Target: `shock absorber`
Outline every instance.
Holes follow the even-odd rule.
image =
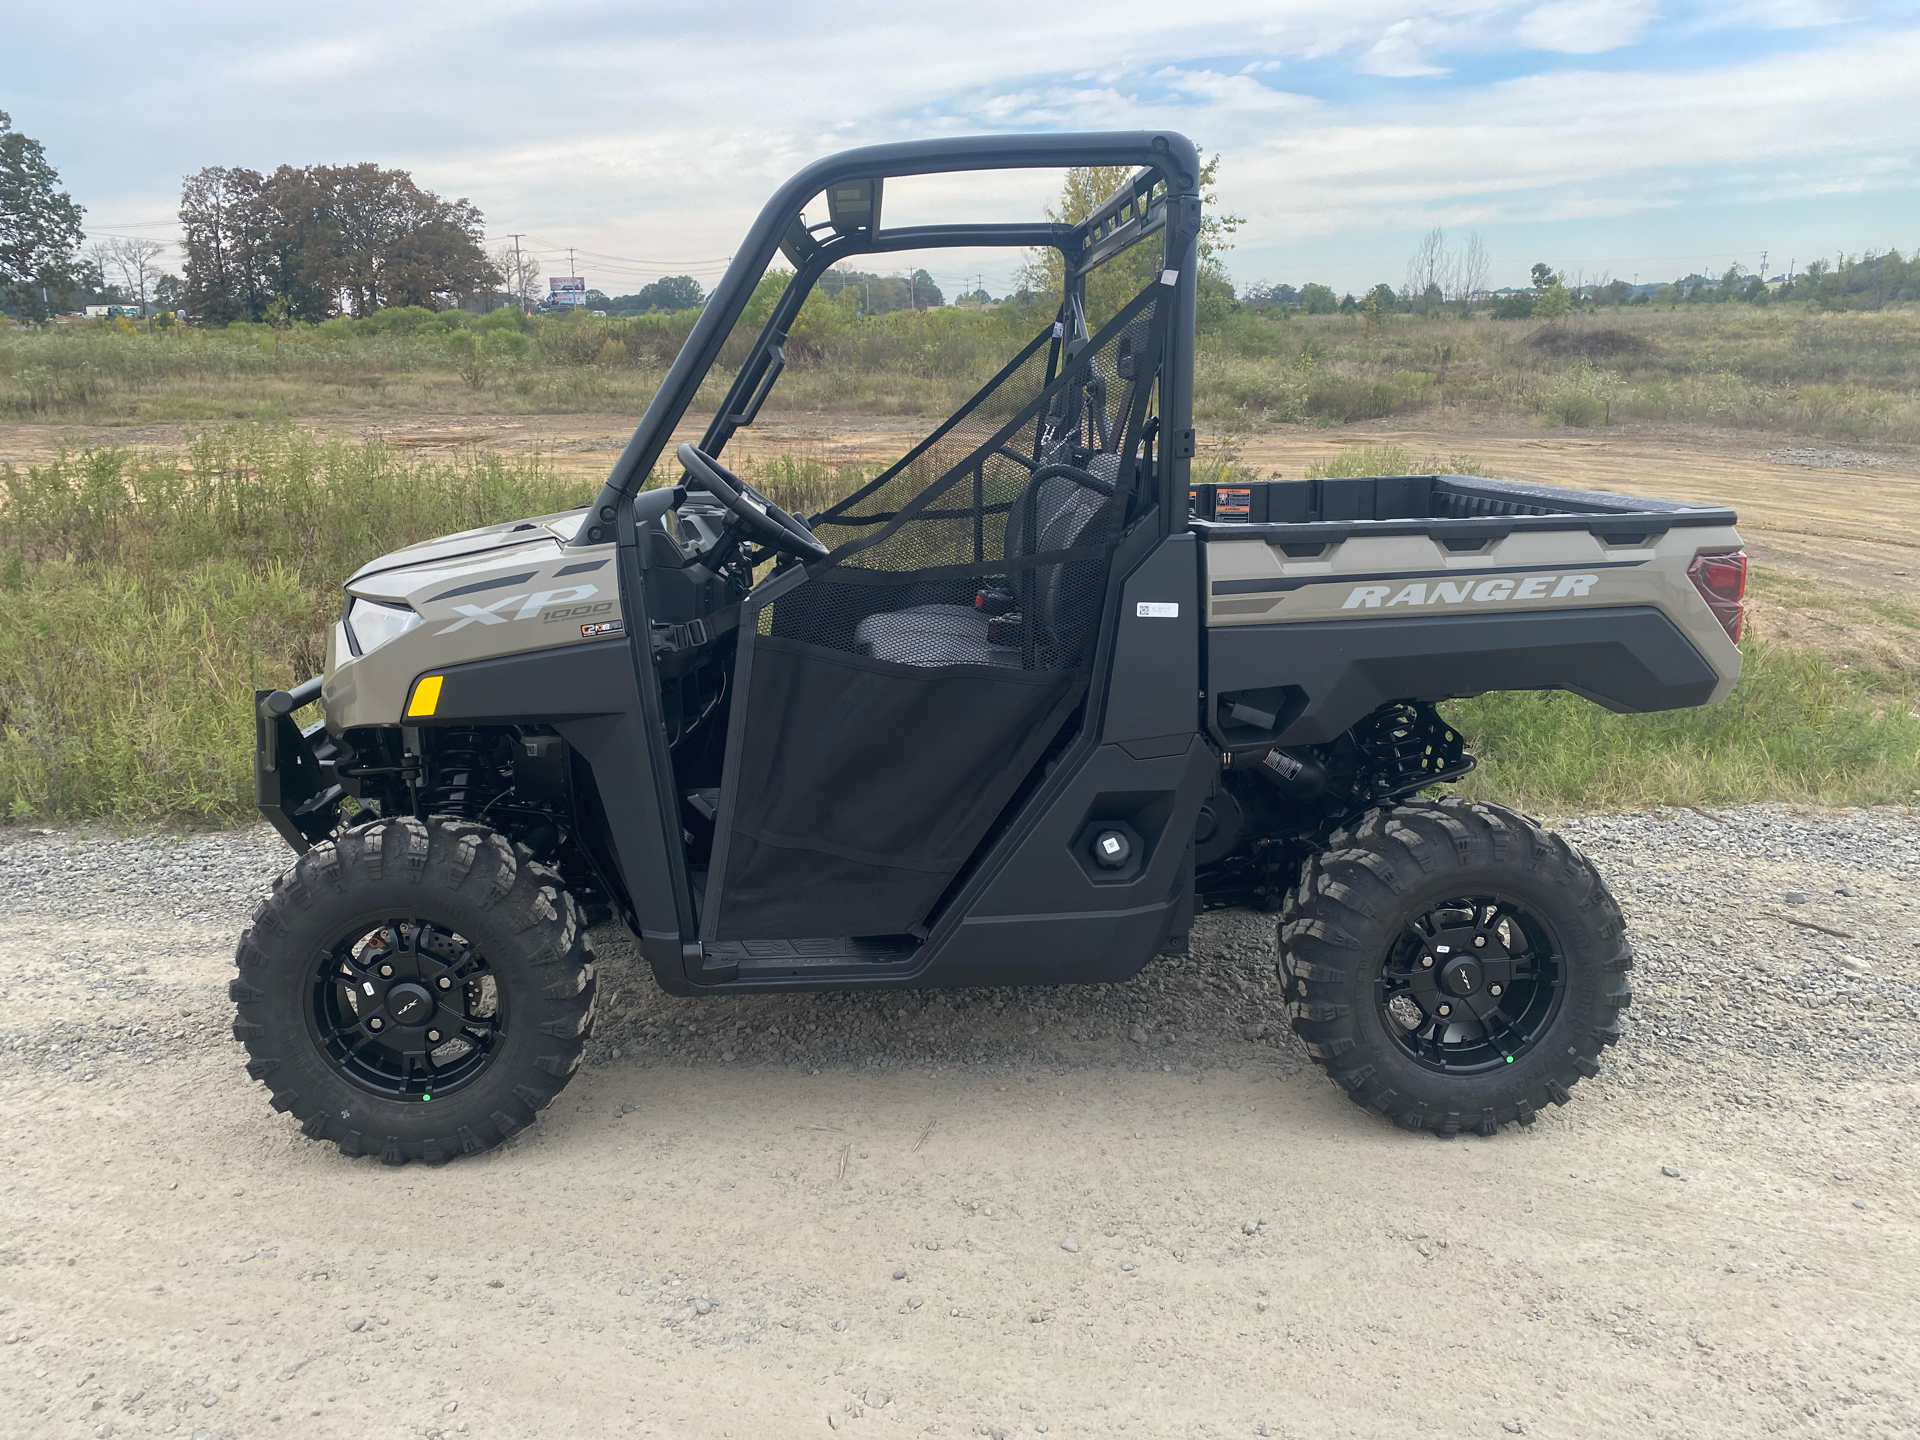
[[[487,739],[477,731],[457,729],[438,733],[431,771],[432,782],[426,793],[428,812],[476,818],[505,786],[498,768],[490,762]]]
[[[1438,781],[1455,778],[1474,768],[1473,758],[1464,753],[1464,739],[1441,719],[1431,704],[1401,702],[1384,705],[1356,725],[1353,734],[1362,757],[1362,772],[1378,798],[1392,799]]]

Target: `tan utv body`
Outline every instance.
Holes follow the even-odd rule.
[[[1170,132],[945,139],[854,150],[807,167],[769,199],[592,505],[396,550],[348,577],[322,676],[257,699],[258,804],[298,854],[240,940],[232,992],[250,1070],[312,1138],[391,1161],[440,1161],[502,1143],[556,1097],[588,1045],[595,997],[587,930],[615,918],[633,933],[657,982],[677,994],[1119,982],[1185,946],[1203,907],[1273,909],[1285,1019],[1354,1100],[1403,1126],[1446,1134],[1528,1123],[1596,1070],[1630,1000],[1627,925],[1600,878],[1566,842],[1510,809],[1440,795],[1476,763],[1439,706],[1459,696],[1556,688],[1627,714],[1716,702],[1736,683],[1745,564],[1731,511],[1451,474],[1196,484],[1192,396],[1200,165],[1190,141]],[[869,256],[984,245],[1059,253],[1065,293],[978,393],[900,457],[816,515],[789,516],[720,459],[777,385],[800,307],[831,266]],[[1132,178],[1084,221],[885,225],[887,181],[954,170],[1125,165]],[[696,443],[667,450],[776,255],[792,270]],[[1110,315],[1087,314],[1087,276],[1140,244],[1152,247],[1141,290]]]

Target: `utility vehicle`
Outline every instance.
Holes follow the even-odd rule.
[[[1567,1096],[1616,1034],[1632,961],[1620,911],[1591,867],[1563,841],[1501,806],[1420,797],[1474,765],[1433,702],[1494,691],[1560,688],[1626,713],[1718,701],[1735,682],[1745,563],[1730,511],[1450,475],[1196,485],[1191,468],[1199,158],[1180,134],[1143,132],[949,139],[855,149],[808,166],[767,202],[592,505],[396,550],[350,576],[322,678],[258,696],[259,807],[298,853],[239,940],[232,993],[251,1071],[312,1138],[395,1163],[486,1151],[531,1122],[576,1069],[594,1012],[587,927],[616,915],[632,930],[659,984],[674,994],[1120,981],[1185,943],[1200,906],[1277,908],[1285,1003],[1312,1053],[1355,1100],[1406,1127],[1489,1134]],[[973,398],[870,481],[816,515],[789,515],[721,459],[779,380],[795,315],[829,266],[858,256],[977,246],[1052,247],[1065,265],[1062,303]],[[1077,166],[1126,166],[1133,177],[1082,223],[882,224],[886,182],[935,172]],[[793,270],[697,443],[669,444],[776,254]],[[1155,246],[1143,287],[1109,316],[1087,314],[1087,277],[1139,245]],[[318,699],[325,717],[302,728],[293,714]]]

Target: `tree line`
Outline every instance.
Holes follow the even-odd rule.
[[[1618,278],[1569,279],[1544,261],[1531,266],[1529,286],[1488,291],[1488,256],[1477,232],[1458,250],[1449,248],[1438,226],[1425,236],[1409,261],[1407,278],[1399,288],[1384,282],[1360,294],[1340,294],[1325,284],[1310,282],[1302,286],[1258,282],[1245,288],[1237,304],[1255,312],[1359,315],[1376,320],[1395,314],[1486,313],[1496,319],[1555,319],[1572,313],[1621,306],[1677,306],[1683,304],[1742,303],[1763,306],[1784,301],[1805,301],[1818,310],[1877,310],[1897,301],[1920,301],[1920,251],[1908,259],[1898,250],[1814,261],[1796,275],[1767,279],[1736,263],[1716,277],[1695,273],[1664,283],[1631,284]]]
[[[83,247],[83,209],[63,190],[40,142],[18,132],[0,110],[0,310],[33,321],[99,301],[183,311],[199,323],[318,321],[406,306],[440,310],[479,296],[491,303],[504,283],[526,309],[536,304],[537,263],[509,247],[490,258],[483,248],[483,215],[468,199],[446,200],[419,186],[407,172],[374,164],[282,166],[269,174],[238,167],[208,166],[185,180],[179,213],[185,239],[184,277],[165,273],[157,264],[168,248],[154,241],[108,236]],[[1341,295],[1328,285],[1255,283],[1236,296],[1222,260],[1240,220],[1209,205],[1200,238],[1200,312],[1204,323],[1235,309],[1280,313],[1388,315],[1487,312],[1500,319],[1547,318],[1608,306],[1803,301],[1823,310],[1875,309],[1920,299],[1920,254],[1905,258],[1898,250],[1816,261],[1781,283],[1731,267],[1718,277],[1691,274],[1664,284],[1632,285],[1617,279],[1569,282],[1545,262],[1532,266],[1532,284],[1491,293],[1487,250],[1476,233],[1455,247],[1436,226],[1415,247],[1402,283]],[[945,298],[924,269],[905,277],[834,270],[821,277],[821,292],[866,314],[941,306]],[[697,308],[706,298],[691,276],[666,276],[625,297],[588,291],[588,308],[619,315]],[[1089,285],[1089,310],[1105,314],[1151,278],[1152,246],[1139,246],[1096,272]],[[1128,178],[1126,170],[1077,169],[1068,173],[1054,220],[1081,220]],[[1033,304],[1060,292],[1059,258],[1043,250],[1023,269],[1013,301]],[[1219,162],[1216,155],[1199,176],[1208,202]],[[983,290],[960,298],[986,302]]]
[[[449,201],[417,185],[408,173],[365,163],[347,166],[281,166],[270,174],[237,167],[213,166],[187,177],[179,211],[185,242],[184,304],[201,323],[319,321],[346,313],[360,318],[388,306],[444,307],[501,283],[503,277],[483,249],[484,217],[465,199]]]

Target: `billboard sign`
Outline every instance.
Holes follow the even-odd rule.
[[[585,306],[587,289],[584,277],[550,277],[550,303],[555,306],[566,307]]]

